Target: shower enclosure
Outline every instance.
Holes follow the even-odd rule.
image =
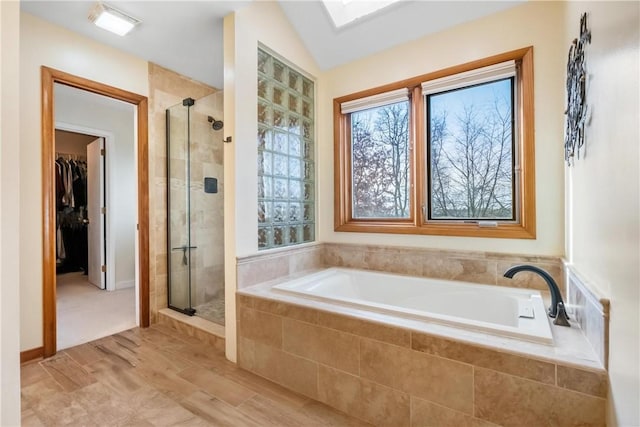
[[[224,305],[223,180],[222,91],[200,99],[185,98],[182,103],[166,109],[167,170],[167,255],[168,299],[169,307],[189,315],[196,315],[219,324],[224,324]]]

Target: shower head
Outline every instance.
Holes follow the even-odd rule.
[[[223,128],[223,121],[214,119],[213,117],[209,116],[208,117],[208,122],[213,124],[212,125],[213,130],[219,130]]]

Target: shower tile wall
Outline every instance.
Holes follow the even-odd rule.
[[[192,302],[197,311],[196,315],[201,315],[206,318],[210,303],[214,300],[220,301],[224,296],[224,222],[223,141],[223,130],[214,131],[208,120],[208,115],[221,121],[223,117],[223,98],[221,92],[197,100],[191,111],[191,244],[198,247],[192,253]],[[218,193],[204,193],[204,177],[212,177],[218,179]]]
[[[150,216],[149,244],[150,266],[150,315],[152,323],[156,323],[159,310],[168,306],[167,295],[167,250],[166,233],[167,221],[166,190],[167,186],[166,167],[166,127],[165,113],[166,109],[181,102],[183,98],[190,97],[199,99],[216,92],[216,89],[149,62],[149,172],[150,186],[149,190]]]

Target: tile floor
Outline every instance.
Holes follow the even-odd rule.
[[[195,426],[363,426],[368,425],[315,401],[289,391],[262,378],[241,369],[226,359],[221,351],[194,338],[181,334],[168,326],[156,324],[146,329],[136,328],[62,351],[52,358],[23,365],[21,370],[22,426],[84,425],[89,426],[163,426],[168,425]]]
[[[57,275],[57,293],[56,297],[57,309],[57,350],[64,349],[110,335],[136,326],[135,307],[135,292],[133,287],[114,291],[101,290],[88,282],[88,278],[80,272]]]
[[[203,304],[195,306],[196,312],[196,316],[201,317],[205,319],[220,325],[225,325],[225,300],[224,293],[221,293],[220,296],[216,297],[209,301]]]

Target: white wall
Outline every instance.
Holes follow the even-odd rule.
[[[1,1],[0,6],[0,197],[0,426],[16,426],[20,424],[20,412],[19,330],[16,326],[20,313],[19,300],[20,271],[17,267],[20,257],[20,245],[19,226],[20,222],[19,205],[20,196],[18,159],[20,154],[18,115],[20,100],[18,87],[19,79],[19,1]]]
[[[565,168],[567,200],[567,259],[573,266],[599,293],[609,297],[611,302],[609,356],[610,390],[608,420],[610,426],[640,426],[640,200],[640,107],[640,88],[638,81],[640,74],[640,3],[636,2],[566,2],[564,50],[579,33],[580,14],[588,12],[588,25],[592,32],[592,43],[586,47],[587,81],[587,102],[591,118],[586,128],[586,143],[581,158],[570,168]]]
[[[564,251],[562,165],[563,97],[564,47],[560,42],[562,38],[563,10],[560,2],[529,2],[523,5],[422,38],[328,71],[318,102],[319,145],[318,171],[324,171],[319,176],[319,238],[323,241],[390,245],[548,255],[562,255]],[[535,134],[536,169],[537,239],[497,239],[335,232],[333,222],[333,151],[332,130],[333,98],[509,51],[530,46],[534,46]]]
[[[233,144],[225,144],[225,255],[225,272],[227,319],[235,319],[235,294],[236,286],[235,257],[257,253],[257,176],[256,172],[257,156],[256,144],[257,130],[257,50],[259,42],[270,48],[308,74],[319,78],[320,71],[276,2],[256,2],[225,18],[224,41],[225,74],[224,81],[225,136],[233,136]],[[226,330],[227,357],[235,359],[235,321],[228,320]],[[321,90],[321,83],[316,81],[316,91]]]
[[[135,244],[137,200],[136,195],[136,184],[137,180],[135,160],[135,115],[136,107],[131,104],[59,84],[54,84],[55,122],[98,130],[113,134],[113,138],[107,150],[107,163],[108,167],[106,188],[107,192],[107,229],[115,244],[107,254],[107,264],[109,268],[106,275],[115,274],[115,284],[117,289],[133,285],[135,278]]]
[[[42,346],[42,208],[41,163],[41,132],[40,67],[44,65],[76,75],[146,96],[148,95],[148,66],[147,62],[73,33],[28,14],[21,13],[20,18],[20,201],[20,272],[21,314],[20,319],[21,351]]]

